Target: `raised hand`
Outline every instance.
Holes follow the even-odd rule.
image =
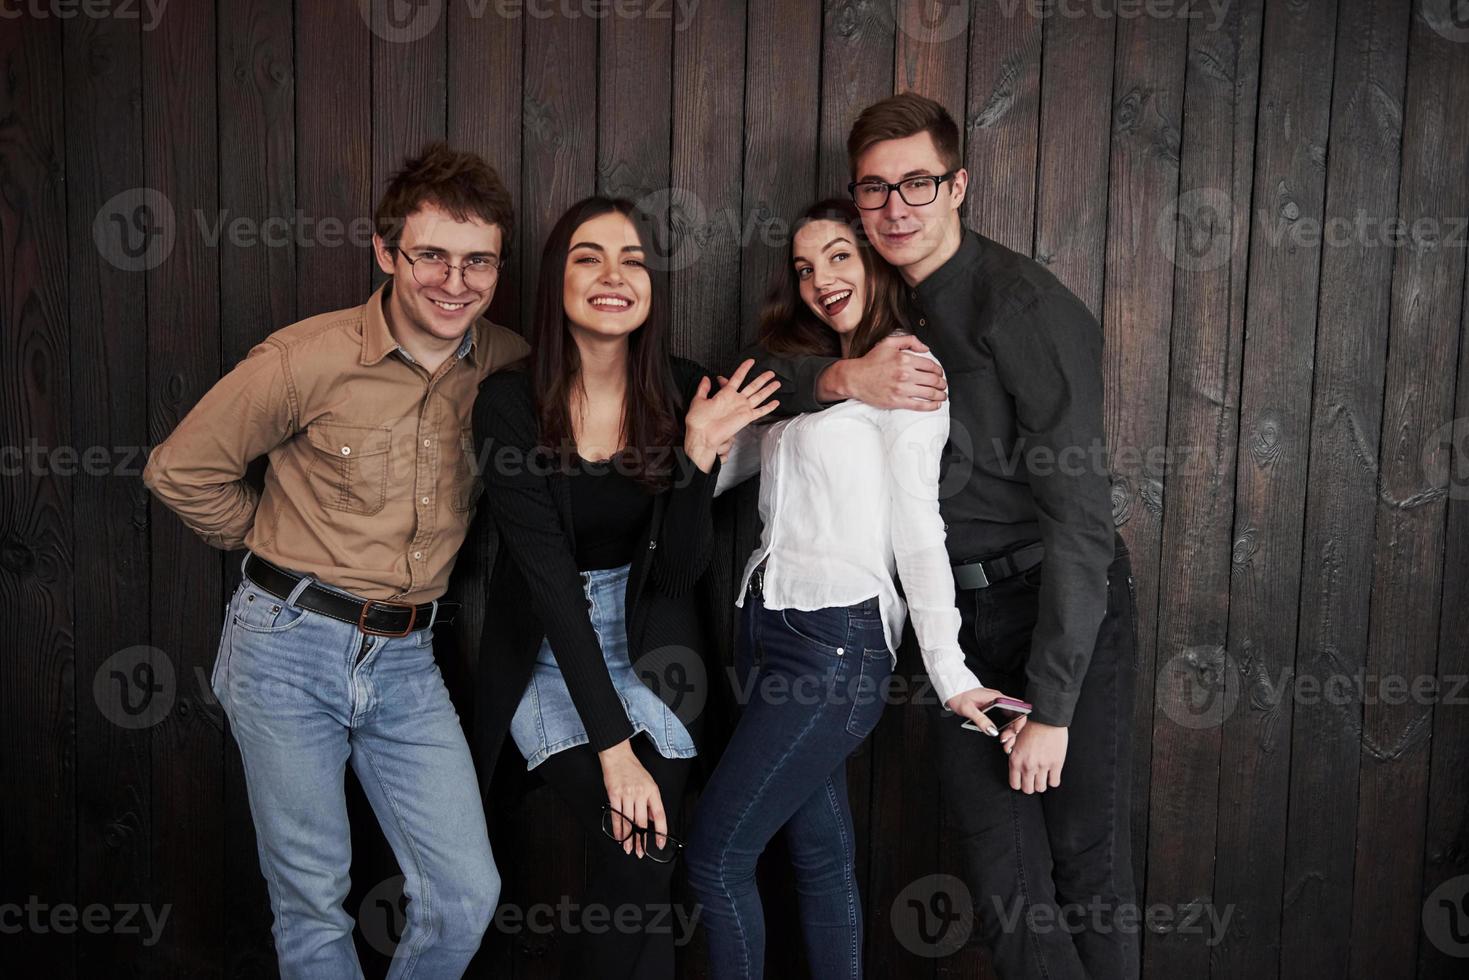
[[[755,364],[754,359],[745,359],[725,383],[722,377],[720,390],[711,397],[712,383],[707,376],[702,378],[685,417],[685,451],[701,470],[708,472],[721,449],[726,453],[735,435],[747,425],[774,410],[780,402],[771,398],[781,387],[773,371],[765,371],[746,383],[746,377]]]

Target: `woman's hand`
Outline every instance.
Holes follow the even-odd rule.
[[[727,382],[721,377],[721,388],[713,397],[708,397],[713,385],[707,375],[702,379],[687,412],[685,422],[685,452],[703,472],[709,472],[722,447],[727,455],[729,444],[740,430],[753,421],[764,416],[778,406],[778,400],[766,401],[781,388],[772,370],[764,372],[746,384],[746,376],[754,364],[753,359],[745,359]]]
[[[645,850],[643,834],[629,832],[631,828],[619,813],[631,818],[634,827],[651,828],[657,833],[656,843],[662,847],[668,830],[666,816],[657,784],[635,755],[628,740],[598,753],[609,803],[617,813],[612,814],[612,828],[618,837],[628,834],[622,845],[625,853],[643,857]]]
[[[946,708],[970,720],[985,733],[1000,739],[1005,751],[1009,753],[1016,737],[1026,724],[1026,719],[1023,715],[1006,724],[1001,730],[983,711],[999,698],[1008,696],[999,690],[982,687],[977,687],[955,695],[946,702]]]

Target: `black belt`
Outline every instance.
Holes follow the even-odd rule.
[[[1044,557],[1044,546],[1040,543],[1035,543],[999,557],[952,566],[956,589],[960,590],[985,588],[1026,571],[1040,564]]]
[[[328,589],[312,581],[295,600],[298,606],[355,626],[364,634],[393,637],[408,635],[417,626],[452,622],[459,603],[438,601],[436,615],[434,602],[415,605],[388,600],[367,600],[346,596]],[[247,556],[244,568],[245,575],[264,591],[282,600],[288,599],[303,577],[283,569],[252,553]]]

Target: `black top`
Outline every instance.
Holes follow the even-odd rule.
[[[1069,725],[1106,607],[1107,569],[1113,557],[1115,537],[1103,427],[1102,330],[1086,306],[1040,264],[968,229],[956,254],[907,294],[915,308],[914,331],[940,361],[949,383],[951,429],[941,479],[960,467],[967,478],[939,501],[952,561],[960,562],[1041,540],[1045,547],[1038,611],[1027,668],[1027,697],[1034,703],[1033,719],[1046,724]],[[777,413],[793,414],[827,407],[815,398],[815,380],[834,358],[814,356],[783,358],[752,352],[760,362],[754,370],[774,369],[784,382]]]
[[[653,497],[626,470],[617,457],[593,462],[573,452],[570,459],[572,515],[575,538],[575,556],[578,569],[582,571],[616,568],[630,562],[652,511]]]
[[[542,639],[549,640],[593,750],[600,751],[632,736],[632,729],[592,627],[578,567],[576,523],[572,513],[572,478],[539,450],[538,419],[530,380],[524,370],[508,369],[490,375],[481,383],[473,414],[476,459],[484,460],[485,505],[500,536],[489,577],[476,687],[475,744],[486,767],[486,787],[514,713],[527,686]],[[711,504],[720,462],[706,475],[682,451],[682,417],[705,372],[691,361],[669,358],[680,425],[672,451],[673,486],[655,495],[635,542],[625,600],[629,656],[641,679],[671,707],[699,745],[710,675],[703,656],[710,647],[697,611],[695,586],[709,564],[713,537]]]

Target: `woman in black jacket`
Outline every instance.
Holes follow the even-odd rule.
[[[715,449],[778,403],[766,400],[779,386],[768,371],[745,386],[747,361],[712,398],[710,380],[695,363],[667,355],[668,302],[663,284],[645,265],[648,242],[631,202],[588,197],[564,213],[548,237],[540,269],[531,352],[524,370],[497,372],[482,383],[474,413],[475,447],[486,485],[485,501],[500,533],[480,653],[476,742],[490,776],[508,730],[519,751],[568,803],[594,841],[583,908],[666,907],[676,840],[671,838],[699,733],[697,710],[707,692],[688,690],[689,681],[708,677],[692,588],[708,564],[712,534],[710,504],[719,462]],[[582,928],[573,933],[563,975],[581,977],[672,977],[673,937],[613,926],[594,933]]]

